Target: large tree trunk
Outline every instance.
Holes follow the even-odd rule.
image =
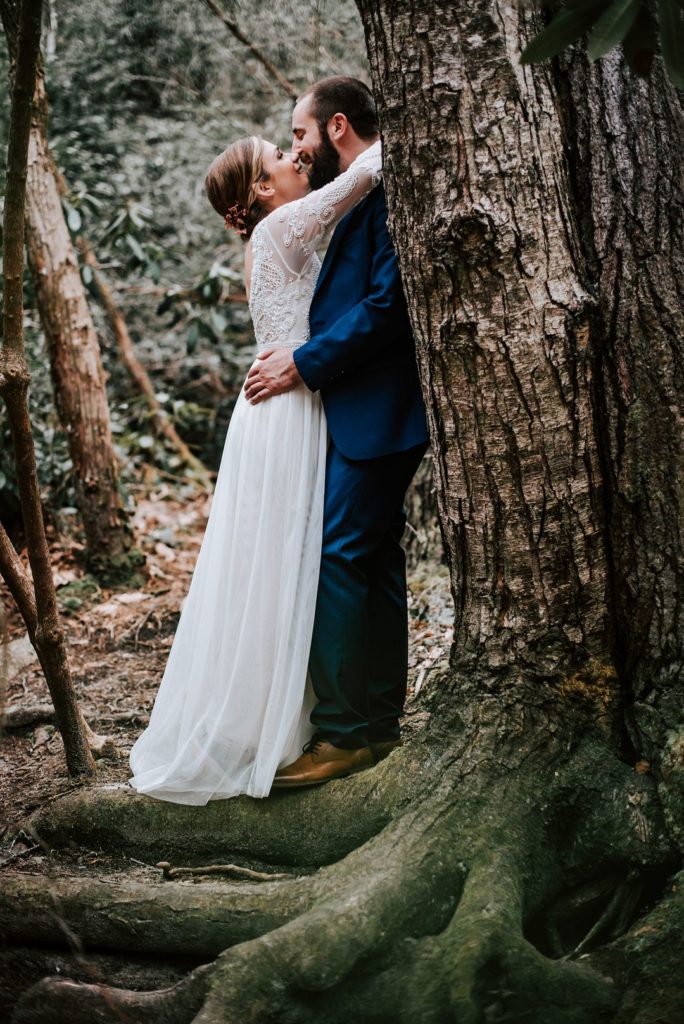
[[[592,408],[591,297],[580,257],[553,93],[546,74],[515,66],[518,33],[510,18],[492,4],[458,5],[363,4],[373,63],[373,77],[382,110],[387,157],[386,185],[393,213],[391,227],[400,258],[426,393],[456,607],[455,668],[489,678],[561,680],[596,660],[604,666],[612,663],[612,624],[606,601],[608,578],[603,522],[604,514]]]
[[[23,315],[24,244],[26,172],[32,101],[39,53],[42,5],[41,0],[24,0],[17,22],[17,49],[13,73],[3,228],[3,337],[0,352],[0,392],[6,404],[12,438],[23,520],[35,594],[31,595],[23,568],[4,530],[0,524],[0,570],[16,598],[42,665],[53,702],[70,772],[75,775],[94,775],[95,766],[86,735],[86,726],[77,703],[67,656],[66,640],[59,616],[43,520],[27,395],[29,375],[24,352]]]
[[[98,340],[62,208],[56,167],[47,144],[48,109],[42,63],[39,58],[32,108],[26,187],[26,235],[28,262],[33,276],[41,320],[45,334],[57,409],[66,434],[72,463],[77,502],[85,530],[87,566],[105,582],[119,582],[130,577],[143,561],[141,553],[136,550],[119,483],[119,468],[113,444],[107,396]],[[15,51],[18,4],[13,0],[3,0],[0,11],[10,54]]]
[[[61,422],[66,432],[72,462],[77,499],[85,531],[87,565],[96,575],[107,582],[122,582],[137,570],[143,558],[136,552],[120,486],[118,461],[114,449],[106,390],[98,340],[60,200],[56,170],[47,143],[47,96],[41,67],[37,80],[29,149],[27,185],[27,251],[49,354],[55,399]]]
[[[657,62],[650,81],[636,80],[616,54],[592,66],[577,54],[558,71],[560,115],[564,125],[573,204],[595,308],[592,330],[596,384],[593,391],[606,515],[610,594],[616,633],[616,662],[622,682],[628,734],[636,751],[657,762],[667,734],[682,718],[684,671],[684,543],[682,517],[684,378],[681,361],[684,332],[684,197],[682,187],[684,133],[681,103]]]
[[[455,603],[455,638],[450,667],[420,695],[431,721],[378,767],[313,792],[284,794],[262,805],[242,798],[205,809],[167,807],[128,792],[93,791],[63,800],[33,820],[34,830],[49,841],[110,842],[140,856],[191,859],[236,856],[320,868],[312,878],[269,882],[260,890],[226,885],[219,927],[233,929],[231,948],[173,989],[142,995],[47,979],[25,995],[16,1022],[59,1019],[44,1008],[105,1022],[124,1010],[147,1022],[325,1021],[546,1024],[675,1024],[684,1009],[684,991],[672,952],[684,935],[682,884],[632,928],[633,920],[661,893],[680,860],[684,837],[682,697],[672,684],[681,668],[677,515],[681,480],[677,442],[681,402],[668,369],[681,361],[676,300],[683,251],[673,223],[681,204],[682,111],[662,75],[628,90],[619,58],[591,71],[579,55],[561,88],[552,68],[523,68],[519,52],[537,28],[529,9],[493,0],[421,3],[409,0],[359,0],[386,149],[386,180],[393,230],[414,328],[432,435],[441,521]],[[154,948],[165,947],[167,921],[176,919],[192,945],[200,891],[185,917],[174,914],[179,895],[150,887],[148,906],[133,883],[119,888],[114,908],[76,877],[62,880],[62,914],[95,941],[122,942],[121,931],[153,916],[161,924]],[[5,913],[30,901],[33,929],[50,904],[50,885],[20,879],[5,889]],[[633,200],[633,179],[648,179],[650,197]],[[636,425],[651,416],[644,448]],[[254,899],[262,918],[255,936]],[[623,238],[626,258],[613,255]]]

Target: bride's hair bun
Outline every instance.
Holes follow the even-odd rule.
[[[256,186],[264,175],[263,162],[264,142],[257,136],[249,136],[238,140],[226,148],[211,164],[206,175],[205,184],[207,195],[213,207],[224,219],[226,226],[238,232],[243,239],[247,240],[256,225],[266,212],[256,198]]]

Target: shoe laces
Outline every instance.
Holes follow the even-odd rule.
[[[324,741],[324,737],[319,734],[314,734],[310,740],[306,742],[303,748],[303,753],[309,753],[313,754],[317,753],[320,746]]]

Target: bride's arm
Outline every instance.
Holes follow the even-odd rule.
[[[328,184],[298,200],[287,204],[275,211],[269,218],[269,230],[273,235],[275,225],[281,243],[292,252],[298,248],[308,255],[317,247],[326,231],[337,223],[381,181],[382,158],[381,143],[377,141],[355,158],[348,168]]]

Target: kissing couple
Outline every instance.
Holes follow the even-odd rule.
[[[292,153],[256,136],[236,140],[212,162],[205,180],[210,204],[245,241],[245,282],[258,350],[229,424],[205,536],[148,726],[131,749],[132,786],[140,793],[184,805],[244,794],[264,798],[274,789],[318,784],[371,767],[398,745],[407,682],[408,640],[405,559],[400,543],[405,524],[404,494],[427,448],[428,437],[411,332],[395,254],[388,232],[378,122],[372,94],[361,80],[338,76],[315,83],[297,100],[292,119]],[[322,264],[316,252],[332,227],[334,231]]]

